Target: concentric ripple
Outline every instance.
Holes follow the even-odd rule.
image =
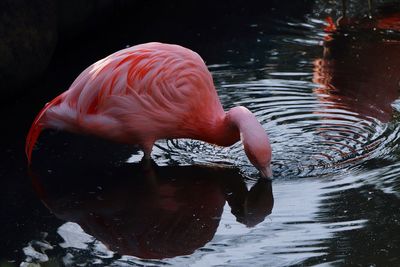
[[[250,65],[247,71],[264,75],[259,80],[245,80],[241,83],[230,83],[240,72],[231,69],[231,65],[213,66],[209,67],[217,80],[216,84],[224,106],[228,109],[233,106],[242,105],[250,109],[257,117],[270,136],[273,149],[273,162],[274,176],[287,178],[294,177],[307,177],[325,174],[332,174],[350,167],[354,168],[367,160],[382,154],[389,155],[391,149],[398,140],[399,128],[379,120],[383,116],[391,116],[381,107],[371,106],[358,96],[349,96],[335,88],[330,83],[321,84],[314,81],[326,81],[331,79],[330,74],[319,66],[315,66],[316,62],[310,62],[307,67],[303,67],[300,72],[278,71],[271,68],[267,71],[257,65]],[[229,148],[222,148],[191,140],[174,140],[159,144],[160,151],[157,155],[159,162],[164,162],[167,158],[179,164],[207,163],[232,164],[241,166],[246,173],[255,177],[256,172],[248,163],[239,143]],[[340,79],[348,79],[353,83],[357,83],[356,77],[352,77],[350,73],[342,73]],[[379,116],[373,117],[374,113]]]
[[[400,72],[395,55],[400,49],[399,43],[392,40],[384,39],[377,33],[340,32],[327,34],[324,30],[326,22],[310,17],[306,22],[293,22],[273,21],[274,25],[281,33],[281,37],[270,41],[278,45],[267,49],[258,45],[254,48],[260,57],[209,66],[214,78],[222,103],[226,110],[234,106],[243,105],[253,111],[270,136],[273,149],[273,169],[275,178],[309,177],[335,173],[359,166],[370,159],[376,157],[386,158],[390,156],[398,140],[399,128],[396,124],[390,123],[397,112],[391,105],[398,98],[398,76]],[[163,152],[157,155],[161,163],[167,158],[178,164],[207,163],[233,164],[242,168],[245,173],[252,177],[256,177],[256,171],[248,162],[239,143],[230,148],[220,148],[188,139],[158,144]]]

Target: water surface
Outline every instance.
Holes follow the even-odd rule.
[[[270,136],[273,150],[273,182],[258,179],[258,173],[247,160],[240,143],[228,148],[222,148],[191,140],[171,140],[158,142],[153,153],[154,163],[138,163],[141,155],[134,147],[114,144],[94,138],[50,131],[43,134],[34,155],[36,160],[27,175],[20,166],[18,174],[28,179],[20,186],[27,195],[14,197],[15,211],[9,205],[3,209],[17,214],[3,230],[9,239],[16,235],[15,241],[7,241],[4,259],[14,264],[33,262],[68,265],[96,266],[278,266],[326,264],[330,265],[395,266],[400,265],[400,202],[399,125],[400,39],[397,15],[383,14],[368,22],[356,17],[338,29],[327,29],[326,17],[314,11],[300,19],[278,19],[248,23],[246,28],[253,33],[243,39],[218,45],[210,54],[219,49],[221,55],[208,64],[224,108],[242,105],[254,112]],[[25,202],[25,209],[33,210],[22,215],[18,211]],[[7,170],[1,175],[7,177]]]

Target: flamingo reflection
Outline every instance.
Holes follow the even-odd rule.
[[[65,168],[65,160],[59,158],[57,162],[43,163],[30,171],[35,190],[45,205],[60,219],[78,223],[84,231],[99,240],[111,250],[122,255],[130,255],[148,259],[159,259],[190,254],[210,241],[213,237],[218,227],[226,200],[239,222],[251,227],[263,221],[267,215],[271,213],[273,205],[271,182],[261,178],[249,191],[238,169],[206,166],[158,166],[154,163],[118,164],[105,163],[101,166],[81,163],[76,159],[77,168]],[[51,172],[47,167],[52,166]],[[67,161],[74,161],[70,157]],[[54,159],[58,157],[48,157]]]
[[[339,26],[333,25],[331,18],[327,30],[331,34],[325,39],[323,57],[314,61],[314,81],[322,86],[314,90],[321,102],[330,104],[330,108],[343,108],[349,110],[365,117],[371,117],[385,123],[391,120],[393,113],[393,109],[391,105],[399,96],[398,92],[400,79],[400,40],[398,34],[393,34],[392,38],[387,37],[391,35],[386,34],[384,39],[379,30],[400,31],[400,12],[389,11],[376,16],[372,19],[365,18],[359,19],[354,18],[341,22]]]

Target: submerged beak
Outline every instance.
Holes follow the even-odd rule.
[[[271,179],[273,175],[272,172],[271,166],[269,165],[264,167],[259,170],[261,175],[261,177],[268,179]]]

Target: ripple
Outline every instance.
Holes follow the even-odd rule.
[[[338,172],[350,166],[360,165],[378,152],[385,148],[390,147],[398,140],[398,135],[394,138],[388,139],[388,135],[393,136],[393,130],[377,119],[360,113],[340,98],[328,98],[325,92],[318,91],[318,84],[311,82],[295,80],[302,76],[313,77],[313,72],[304,72],[300,73],[285,72],[281,75],[274,71],[273,76],[285,77],[287,79],[263,79],[232,84],[226,83],[216,85],[225,96],[222,100],[230,101],[237,98],[233,105],[245,105],[254,112],[272,139],[274,173],[278,178],[299,177],[307,177]],[[170,158],[181,164],[206,163],[231,164],[244,167],[245,171],[251,176],[256,176],[255,169],[251,170],[239,143],[230,148],[221,148],[196,141],[186,140],[179,140],[158,144],[162,151],[167,152]],[[224,76],[228,79],[231,75],[230,69],[225,70],[224,75],[223,66],[218,68],[220,79]],[[394,132],[399,133],[398,126]],[[159,158],[163,158],[162,154],[158,154]]]

